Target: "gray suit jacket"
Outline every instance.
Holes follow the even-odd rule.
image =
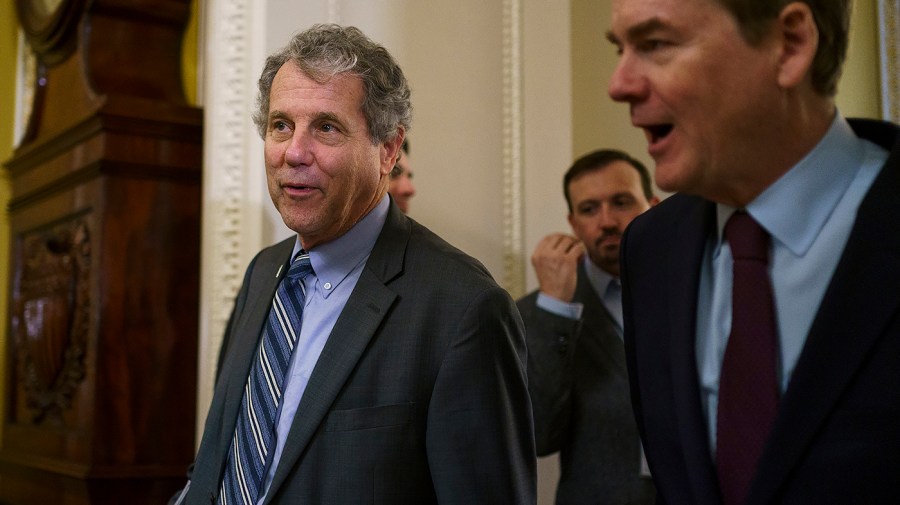
[[[525,322],[528,351],[528,376],[534,416],[537,453],[542,456],[560,452],[561,473],[556,499],[557,505],[582,504],[625,505],[654,503],[655,494],[652,479],[640,476],[640,443],[631,407],[623,341],[615,330],[614,322],[588,280],[583,267],[579,266],[578,279],[574,300],[584,305],[582,320],[574,321],[536,307],[537,291],[516,302]]]
[[[387,220],[355,288],[325,345],[299,406],[265,503],[279,504],[530,504],[536,501],[535,461],[529,396],[526,389],[524,336],[521,320],[508,294],[498,286],[481,264],[457,250],[391,205]],[[288,262],[294,238],[259,252],[247,271],[225,338],[221,368],[195,463],[186,504],[209,504],[216,498],[250,364],[278,281],[274,273]]]

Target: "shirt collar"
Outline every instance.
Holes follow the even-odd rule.
[[[864,161],[865,153],[864,142],[855,135],[847,121],[838,112],[828,131],[820,141],[805,157],[746,206],[746,211],[779,242],[797,256],[805,255],[850,185]],[[718,254],[722,241],[722,232],[728,219],[736,208],[723,204],[717,204],[717,226],[719,239],[714,254]]]
[[[374,208],[343,235],[333,240],[317,246],[310,250],[310,261],[319,286],[331,286],[323,290],[323,296],[327,297],[349,274],[357,266],[368,258],[381,231],[386,220],[390,204],[390,199],[386,195]],[[302,248],[298,236],[294,246],[292,257]]]
[[[588,255],[585,255],[583,259],[584,267],[586,275],[592,287],[601,299],[605,296],[609,285],[612,281],[617,279],[605,271],[595,265],[590,259]]]

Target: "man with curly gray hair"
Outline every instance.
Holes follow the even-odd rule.
[[[526,386],[524,329],[512,300],[480,264],[402,213],[387,194],[390,176],[411,121],[410,89],[403,73],[388,51],[351,26],[317,25],[294,36],[288,45],[268,58],[259,81],[258,108],[253,118],[265,143],[265,162],[269,192],[286,225],[298,235],[261,251],[249,266],[223,340],[216,388],[189,483],[176,501],[191,504],[297,504],[527,504],[535,502],[535,454],[530,402]]]

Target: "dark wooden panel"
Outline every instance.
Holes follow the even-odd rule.
[[[84,10],[73,33],[81,35],[69,53],[44,46],[39,65],[45,79],[38,90],[28,139],[5,164],[12,183],[9,311],[3,446],[0,450],[0,503],[14,505],[55,503],[88,504],[161,504],[184,483],[184,470],[193,458],[196,394],[201,198],[202,112],[185,104],[180,81],[180,44],[190,2],[169,0],[96,0],[79,4]]]

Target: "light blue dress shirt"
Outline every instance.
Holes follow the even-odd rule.
[[[587,278],[616,323],[616,329],[621,339],[623,335],[623,322],[621,292],[621,288],[619,280],[598,267],[585,255],[582,259]],[[539,291],[536,301],[537,307],[559,316],[574,320],[580,319],[583,311],[583,304],[578,302],[563,302]]]
[[[772,236],[769,269],[774,295],[780,354],[778,358],[779,382],[782,393],[786,390],[816,313],[849,237],[859,205],[886,161],[888,152],[872,143],[857,137],[843,117],[837,114],[830,128],[816,147],[796,165],[745,207],[746,211]],[[703,408],[707,420],[711,452],[715,455],[717,406],[720,371],[730,330],[732,310],[732,257],[728,244],[722,240],[722,231],[727,220],[736,209],[720,204],[717,208],[717,238],[710,241],[706,247],[700,281],[697,310],[696,356]]]
[[[287,436],[294,419],[299,404],[314,368],[334,326],[357,282],[385,222],[390,202],[386,195],[377,206],[345,234],[334,240],[318,246],[309,251],[313,273],[305,277],[303,281],[307,295],[302,316],[301,329],[286,377],[283,399],[278,416],[276,432],[277,440],[274,455],[265,480],[264,491],[256,503],[263,502],[281,457]],[[292,257],[301,249],[298,238]]]

